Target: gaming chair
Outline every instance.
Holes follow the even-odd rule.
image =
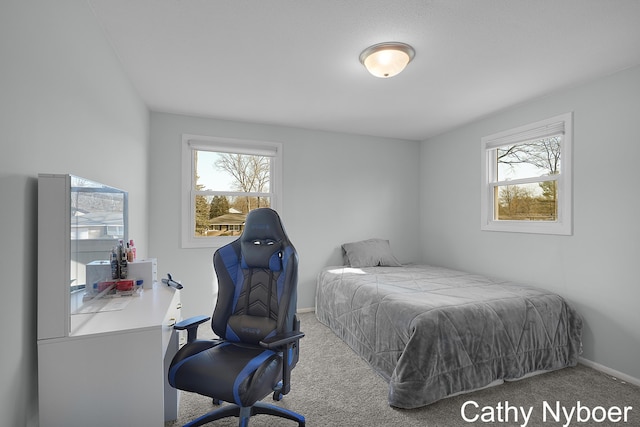
[[[299,321],[296,316],[298,255],[287,236],[279,216],[273,209],[259,207],[248,214],[242,234],[237,240],[218,249],[214,254],[213,261],[219,287],[218,296],[211,323],[212,328],[219,340],[197,340],[197,326],[209,320],[207,316],[199,316],[185,320],[175,325],[175,329],[188,331],[187,343],[175,355],[168,372],[169,382],[175,388],[211,397],[215,403],[227,402],[219,408],[185,425],[189,427],[199,426],[221,418],[233,416],[239,417],[239,427],[247,427],[251,416],[257,414],[269,414],[297,421],[299,426],[305,426],[304,416],[277,406],[258,402],[273,392],[273,400],[279,400],[290,391],[290,373],[299,360],[299,341],[304,335],[299,328]]]

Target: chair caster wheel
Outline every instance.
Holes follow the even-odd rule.
[[[281,392],[277,391],[273,393],[273,400],[276,401],[281,401],[283,397],[283,394]]]
[[[214,398],[212,400],[213,405],[216,405],[217,406],[222,404],[222,401],[220,399]]]

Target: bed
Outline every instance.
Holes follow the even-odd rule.
[[[581,348],[582,320],[575,310],[559,295],[541,289],[492,278],[429,265],[402,265],[392,258],[388,263],[377,259],[326,268],[319,274],[316,293],[316,318],[330,328],[390,384],[388,398],[390,406],[409,409],[428,405],[446,397],[483,388],[507,380],[514,380],[537,373],[576,365]]]

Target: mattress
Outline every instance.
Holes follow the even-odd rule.
[[[581,348],[582,320],[576,311],[559,295],[545,290],[497,279],[429,265],[409,265],[400,267],[328,267],[319,274],[316,293],[316,318],[330,328],[389,383],[389,405],[401,408],[415,408],[427,405],[446,397],[482,388],[501,380],[514,380],[538,371],[553,370],[576,365]]]

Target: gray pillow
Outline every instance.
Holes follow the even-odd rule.
[[[390,266],[400,266],[402,265],[395,257],[392,253],[388,240],[378,239],[369,239],[361,241],[343,244],[342,247],[344,260],[345,264],[354,267]]]

